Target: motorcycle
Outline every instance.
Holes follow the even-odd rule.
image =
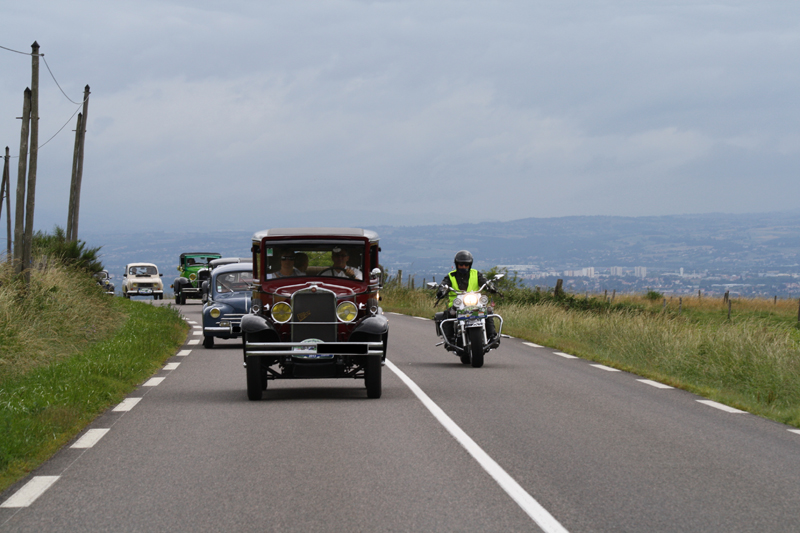
[[[443,340],[435,345],[444,345],[446,350],[454,352],[460,359],[463,364],[470,364],[476,368],[482,367],[484,363],[484,355],[499,346],[500,342],[503,322],[502,317],[494,313],[494,303],[490,302],[489,298],[480,292],[487,288],[502,296],[494,287],[493,282],[502,278],[504,274],[497,274],[475,292],[464,291],[450,286],[431,282],[427,283],[428,289],[437,289],[437,298],[434,307],[451,292],[457,295],[453,303],[453,308],[435,314],[435,321],[436,333]],[[493,339],[487,339],[486,320],[495,318],[499,319],[499,326]],[[452,325],[453,336],[449,338],[444,329],[447,324]],[[455,310],[455,316],[451,313]]]

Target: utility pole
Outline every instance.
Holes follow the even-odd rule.
[[[39,45],[35,40],[32,46],[31,118],[30,143],[30,162],[28,174],[28,183],[26,203],[25,232],[23,255],[24,272],[26,287],[30,282],[30,274],[35,198],[35,191],[37,172],[38,146],[38,122],[39,118],[38,107],[39,63]]]
[[[68,216],[66,230],[66,238],[68,242],[73,241],[73,230],[75,218],[75,206],[77,191],[77,171],[80,148],[80,135],[82,120],[82,113],[78,113],[75,137],[70,193],[68,211]]]
[[[4,166],[2,178],[2,184],[0,187],[0,216],[2,213],[2,206],[4,197],[6,201],[7,235],[7,248],[6,261],[12,261],[11,250],[11,230],[10,207],[10,181],[9,164],[10,158],[8,145],[5,149],[4,162]]]
[[[31,90],[27,87],[24,92],[24,99],[21,132],[20,149],[16,195],[15,223],[14,232],[14,267],[15,273],[20,273],[22,269],[24,225],[25,191],[25,185],[27,173],[28,139],[30,120]]]

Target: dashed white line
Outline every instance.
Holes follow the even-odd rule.
[[[661,389],[672,389],[675,388],[658,382],[646,379],[638,379],[637,381],[641,382],[648,385]]]
[[[412,391],[431,413],[480,465],[541,529],[547,533],[567,533],[566,529],[543,507],[529,494],[495,461],[481,448],[436,404],[403,372],[387,359],[386,364]]]
[[[417,316],[413,317],[413,318],[421,320],[431,320],[428,318],[422,317],[418,317]]]
[[[560,356],[564,358],[571,359],[578,359],[578,357],[573,355],[562,352],[554,352],[554,354]]]
[[[201,342],[200,341],[199,339],[192,339],[194,340],[190,340],[186,343],[189,345],[197,345]]]
[[[101,429],[91,429],[89,430],[70,447],[72,448],[90,448],[94,446],[109,430],[109,428],[103,428]]]
[[[164,370],[174,370],[181,364],[176,362],[175,362],[173,363],[169,363],[165,365]]]
[[[177,353],[177,356],[188,356],[191,352],[191,350],[182,350]]]
[[[192,335],[199,336],[203,335],[203,334],[202,330],[194,330],[192,333]]]
[[[142,398],[140,397],[133,397],[131,398],[127,398],[125,399],[112,410],[118,412],[130,411]]]
[[[697,400],[698,402],[723,411],[730,413],[746,413],[746,412],[714,401],[708,400]]]
[[[187,323],[190,324],[197,324],[197,322],[192,320],[187,320]]]
[[[58,480],[60,476],[35,476],[18,491],[8,499],[0,505],[3,508],[15,508],[28,507],[51,486]]]
[[[620,372],[620,370],[615,368],[610,367],[600,364],[591,364],[590,366],[610,372]]]
[[[201,329],[202,331],[202,326],[198,325],[193,326],[194,329]]]
[[[163,382],[165,378],[163,377],[154,377],[149,380],[143,384],[143,386],[148,387],[152,387],[157,386],[162,382]]]
[[[528,342],[523,342],[523,344],[534,348],[540,348],[543,346],[534,343]]]

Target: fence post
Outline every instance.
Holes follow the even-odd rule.
[[[679,300],[679,317],[682,313],[682,297],[680,297]]]
[[[729,298],[727,302],[728,304],[728,320],[732,319],[731,318],[731,301]]]

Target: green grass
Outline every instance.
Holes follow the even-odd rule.
[[[90,278],[83,279],[67,269],[55,266],[33,273],[31,287],[24,291],[14,280],[4,265],[0,266],[0,374],[0,491],[5,489],[40,464],[73,438],[93,419],[113,405],[160,368],[185,340],[188,327],[175,309],[104,295]]]
[[[644,295],[617,297],[613,303],[603,296],[591,298],[569,295],[564,298],[528,296],[525,304],[526,298],[516,297],[499,301],[496,311],[504,317],[504,333],[654,379],[777,421],[800,427],[800,330],[797,319],[798,300],[737,299],[731,302],[731,315],[729,320],[727,304],[720,299],[700,298],[671,298],[655,300]],[[394,286],[382,292],[382,304],[385,310],[418,316],[433,317],[433,293]]]

